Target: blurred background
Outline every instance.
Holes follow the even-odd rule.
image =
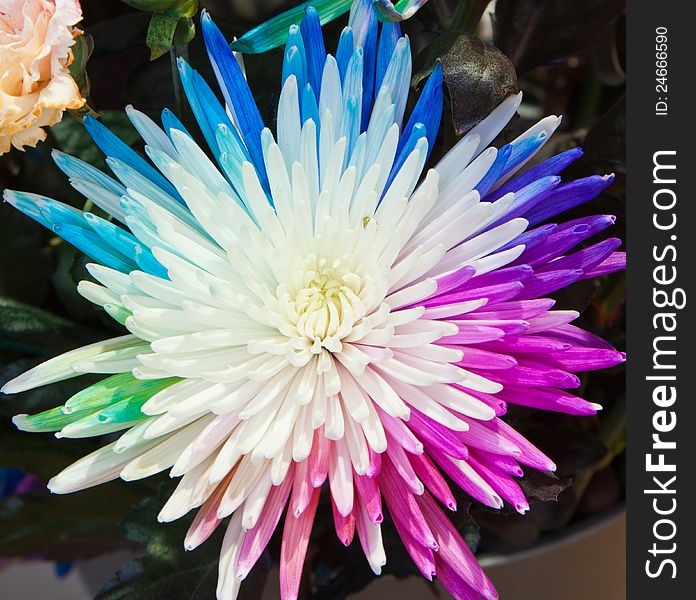
[[[431,160],[434,164],[458,137],[499,102],[507,87],[517,85],[525,94],[519,115],[494,144],[507,143],[545,114],[563,115],[563,124],[535,161],[582,144],[586,153],[563,174],[571,178],[614,172],[617,180],[599,199],[569,215],[569,219],[597,212],[617,215],[613,236],[625,238],[625,0],[460,0],[432,0],[404,25],[414,49],[414,88],[437,56],[443,61],[448,87],[443,125]],[[44,482],[70,463],[102,444],[99,440],[54,440],[50,434],[19,434],[9,420],[16,413],[33,413],[57,405],[85,384],[82,378],[0,400],[0,595],[7,600],[45,597],[54,599],[213,598],[219,535],[191,554],[184,553],[181,540],[189,522],[158,525],[155,516],[172,485],[166,475],[132,483],[115,482],[68,496],[49,496]],[[623,367],[584,375],[580,395],[605,407],[598,416],[581,418],[511,407],[508,419],[559,464],[556,476],[530,472],[522,482],[533,509],[525,517],[509,511],[494,512],[474,505],[456,515],[456,524],[479,554],[504,600],[588,599],[617,600],[625,597],[625,522],[623,508],[625,469],[625,391]],[[84,343],[119,334],[118,325],[75,292],[77,282],[86,277],[84,256],[4,203],[0,208],[0,384],[46,358]],[[136,144],[136,134],[121,109],[129,103],[154,117],[167,105],[189,120],[172,69],[172,56],[183,55],[210,80],[212,76],[199,36],[152,61],[146,41],[150,15],[117,0],[82,0],[85,34],[79,40],[80,82],[92,109],[128,143]],[[449,598],[444,589],[421,580],[395,536],[386,526],[385,543],[389,560],[384,577],[376,581],[357,548],[344,549],[333,536],[329,506],[321,506],[310,544],[302,598],[317,600],[349,598],[364,600],[398,593],[402,599]],[[49,159],[54,146],[103,168],[104,161],[76,118],[67,116],[38,148],[0,156],[0,186],[36,191],[82,208],[84,202]],[[582,281],[556,295],[558,308],[582,311],[581,325],[624,350],[624,276],[615,275],[597,281]],[[230,40],[297,2],[282,0],[202,0]],[[272,129],[280,87],[282,49],[246,58],[248,76],[265,120]],[[270,556],[278,556],[276,539],[243,588],[240,599],[277,599],[277,574]],[[326,27],[327,49],[332,52],[346,20],[344,16]],[[472,51],[472,34],[491,47],[484,52]]]

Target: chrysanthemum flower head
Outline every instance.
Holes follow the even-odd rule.
[[[162,114],[162,128],[132,107],[127,112],[143,138],[150,163],[90,117],[84,121],[116,179],[75,158],[57,152],[54,157],[75,188],[114,219],[108,220],[32,194],[8,191],[4,198],[90,256],[93,281],[80,282],[79,291],[125,326],[129,333],[49,360],[8,383],[2,391],[12,393],[87,373],[109,374],[56,409],[14,419],[21,430],[57,432],[58,437],[83,437],[122,432],[118,439],[67,468],[48,483],[54,493],[68,493],[117,478],[133,481],[168,469],[181,480],[158,517],[167,522],[198,509],[184,544],[193,550],[229,517],[220,557],[219,598],[233,598],[285,514],[280,562],[281,598],[296,599],[311,529],[323,489],[330,502],[338,538],[348,546],[355,533],[375,574],[387,561],[382,542],[383,503],[415,564],[427,579],[438,577],[456,598],[496,598],[495,590],[442,509],[457,510],[451,482],[476,501],[496,509],[508,503],[522,513],[530,508],[516,480],[528,468],[552,471],[555,464],[502,419],[508,403],[581,415],[594,414],[599,407],[562,390],[579,386],[576,372],[613,366],[625,358],[605,342],[570,324],[579,314],[554,308],[546,295],[575,281],[615,271],[624,265],[618,239],[609,239],[573,252],[574,247],[614,222],[603,214],[558,224],[548,219],[594,197],[611,182],[611,175],[562,183],[559,173],[581,153],[573,149],[520,172],[561,121],[549,116],[500,150],[487,147],[515,113],[521,97],[511,96],[452,149],[435,168],[423,173],[442,115],[442,70],[436,66],[406,123],[404,117],[411,74],[410,43],[393,22],[379,26],[370,2],[357,2],[334,55],[327,55],[317,14],[309,7],[302,23],[289,32],[275,135],[264,126],[240,65],[209,15],[202,14],[203,34],[226,107],[188,63],[178,64],[186,93],[213,160],[169,110]]]

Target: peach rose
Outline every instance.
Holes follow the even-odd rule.
[[[72,55],[70,49],[74,42],[75,25],[83,18],[79,0],[0,0],[0,154],[9,151],[11,145],[21,150],[25,146],[34,146],[47,137],[43,127],[52,125],[60,121],[65,110],[81,108],[85,102],[68,70]]]

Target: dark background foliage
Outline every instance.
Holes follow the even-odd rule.
[[[478,0],[432,0],[404,26],[416,54],[413,84],[415,89],[440,58],[449,92],[441,132],[431,160],[435,160],[463,133],[483,118],[501,99],[518,88],[526,92],[522,111],[496,142],[509,141],[545,114],[564,114],[563,125],[544,149],[540,159],[582,143],[586,154],[568,170],[571,177],[614,171],[617,180],[601,197],[571,216],[598,212],[618,215],[613,235],[624,237],[625,211],[624,0],[497,0],[492,17],[483,14],[489,2]],[[154,519],[172,485],[166,475],[135,483],[116,482],[64,497],[37,491],[0,502],[0,556],[19,557],[42,553],[48,560],[77,560],[124,548],[143,550],[144,557],[125,566],[98,596],[102,600],[141,598],[213,598],[220,536],[216,536],[194,553],[183,552],[182,539],[189,522],[160,525]],[[621,502],[624,488],[625,400],[623,368],[585,375],[581,393],[606,408],[599,416],[580,418],[520,409],[510,411],[509,420],[558,462],[557,475],[528,472],[523,482],[533,507],[524,518],[511,511],[492,512],[460,498],[460,513],[454,519],[472,546],[482,551],[507,552],[529,547],[545,535],[558,535],[567,525],[600,513]],[[83,255],[7,205],[0,205],[0,384],[46,357],[94,340],[115,335],[121,328],[74,291],[78,281],[87,277]],[[90,105],[123,139],[137,148],[136,134],[121,111],[129,102],[154,117],[168,105],[190,120],[174,83],[169,55],[152,61],[145,43],[150,15],[115,0],[83,0],[85,39],[81,61],[92,51],[80,84],[90,92]],[[83,378],[0,399],[0,467],[19,467],[45,480],[73,461],[103,444],[103,440],[56,440],[49,434],[23,434],[14,430],[9,418],[16,413],[32,413],[57,405],[86,384]],[[49,132],[49,141],[25,153],[13,152],[0,158],[0,187],[36,191],[82,208],[84,202],[49,159],[54,146],[104,168],[104,162],[76,119],[68,116]],[[302,594],[315,600],[344,598],[368,584],[373,577],[355,544],[346,550],[335,540],[329,506],[322,502],[312,536]],[[581,282],[557,295],[559,307],[584,311],[581,325],[609,339],[620,349],[624,347],[624,277],[612,276],[596,282]],[[294,3],[287,0],[202,0],[230,39]],[[267,124],[272,127],[279,90],[281,50],[247,58],[248,75]],[[404,577],[415,572],[394,531],[384,527],[389,562],[385,572]],[[279,545],[276,539],[242,590],[242,598],[258,598]],[[208,77],[212,77],[198,36],[186,47],[175,48]],[[333,49],[345,17],[326,27],[329,50]]]

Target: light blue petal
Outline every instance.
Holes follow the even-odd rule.
[[[120,195],[100,186],[92,181],[74,178],[69,181],[73,187],[91,202],[120,222],[125,223],[126,214],[123,210],[121,204],[121,197],[125,192],[125,188]]]
[[[208,85],[198,72],[191,68],[185,60],[178,58],[177,63],[182,83],[190,106],[212,153],[217,158],[220,152],[216,137],[216,129],[218,124],[223,123],[231,128],[232,124],[226,112]]]
[[[87,228],[82,219],[82,211],[57,201],[37,194],[11,190],[5,190],[3,194],[4,200],[12,205],[18,210],[38,222],[45,227],[52,230],[56,224],[62,223]]]
[[[399,22],[407,19],[413,16],[428,0],[399,0],[393,4],[390,0],[374,0],[373,4],[377,12],[380,21],[385,22]]]
[[[412,62],[409,39],[406,37],[402,37],[398,41],[386,71],[381,85],[388,87],[391,92],[391,97],[396,107],[395,118],[395,122],[401,127],[406,106],[408,99],[410,83],[412,71]]]
[[[315,7],[311,6],[307,6],[305,10],[305,15],[300,25],[302,36],[305,46],[307,61],[307,80],[315,91],[315,95],[320,94],[322,73],[326,59],[326,50],[319,15]]]
[[[203,10],[201,14],[201,21],[203,34],[208,53],[220,87],[227,104],[236,116],[240,129],[240,134],[251,156],[262,183],[267,183],[260,138],[264,125],[252,94],[242,71],[219,28],[215,25],[207,11]]]
[[[221,192],[226,194],[231,195],[232,191],[229,184],[199,146],[190,138],[184,134],[175,130],[172,134],[172,140],[179,154],[181,164],[186,170],[192,174],[208,188],[214,196]],[[233,127],[230,123],[228,127]]]
[[[96,234],[107,244],[135,263],[136,257],[136,248],[138,245],[137,239],[131,234],[110,222],[91,213],[85,213],[84,217],[87,223]]]
[[[427,131],[426,126],[422,123],[415,123],[410,129],[409,138],[402,137],[399,143],[403,142],[403,147],[398,151],[395,159],[388,179],[384,189],[386,194],[390,187],[394,179],[399,172],[409,156],[415,149],[422,138],[427,138]]]
[[[512,150],[504,169],[503,176],[516,168],[532,156],[545,142],[548,137],[547,132],[543,131],[536,135],[512,144]]]
[[[119,196],[125,192],[125,188],[119,183],[95,167],[88,163],[70,155],[54,149],[51,153],[53,159],[56,164],[70,179],[74,178],[89,181]]]
[[[107,163],[112,170],[123,183],[131,190],[136,191],[149,199],[153,202],[159,205],[188,222],[192,221],[191,215],[184,206],[146,178],[126,164],[115,158],[108,158]]]
[[[319,111],[314,90],[310,84],[306,84],[304,88],[301,101],[301,111],[303,123],[310,119],[314,121],[315,125],[320,122],[319,117]],[[319,139],[319,126],[317,124],[317,140]]]
[[[57,224],[52,228],[58,235],[82,252],[97,262],[103,265],[125,273],[131,271],[135,268],[135,264],[126,257],[117,252],[106,244],[97,234],[85,228],[72,225],[62,224]]]
[[[241,142],[235,128],[223,124],[219,124],[216,130],[217,141],[221,151],[220,158],[220,164],[229,182],[237,193],[233,196],[238,203],[247,210],[243,202],[240,197],[244,194],[244,186],[242,174],[242,165],[246,162],[250,162],[250,158],[246,149]]]
[[[302,50],[297,46],[288,46],[285,51],[282,72],[282,85],[284,85],[290,75],[295,77],[301,89],[306,81],[306,66]]]
[[[174,158],[176,157],[176,152],[170,140],[165,132],[149,117],[145,114],[135,109],[131,104],[126,107],[126,113],[131,122],[146,144],[156,148]]]
[[[158,262],[150,250],[144,247],[139,245],[136,252],[136,261],[141,270],[154,276],[169,280],[169,275],[166,268]]]
[[[93,140],[107,157],[113,157],[125,163],[171,195],[177,197],[178,193],[169,181],[165,178],[141,156],[116,136],[106,127],[91,116],[86,116],[82,121]]]
[[[304,40],[299,26],[293,24],[289,29],[284,58],[283,70],[281,88],[288,76],[295,75],[298,82],[299,89],[302,89],[308,80],[308,71],[307,58]]]

